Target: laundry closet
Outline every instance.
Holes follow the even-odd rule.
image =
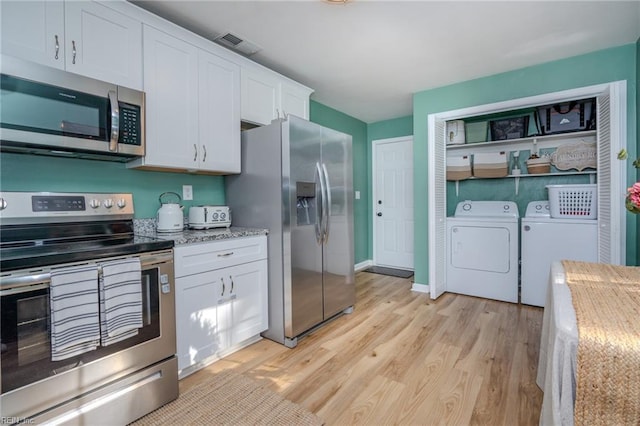
[[[432,298],[446,291],[536,306],[544,306],[550,260],[560,259],[624,263],[624,216],[618,194],[624,191],[624,164],[616,159],[617,152],[625,146],[625,109],[621,88],[623,81],[602,85],[429,115],[429,189],[430,230],[430,282]]]

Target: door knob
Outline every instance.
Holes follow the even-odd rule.
[[[380,213],[379,211],[377,214],[378,217],[381,217],[382,215],[381,211]]]

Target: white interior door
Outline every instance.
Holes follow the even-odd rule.
[[[374,261],[376,265],[412,270],[414,265],[413,237],[414,233],[413,202],[413,137],[407,137],[397,138],[373,141],[373,175],[374,251]]]

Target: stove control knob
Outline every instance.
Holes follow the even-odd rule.
[[[100,201],[96,199],[91,199],[93,200],[90,200],[89,204],[91,208],[96,209],[101,205]]]
[[[0,210],[3,210],[7,208],[7,203],[6,199],[2,198],[0,198]]]
[[[110,209],[114,204],[112,199],[107,199],[103,201],[103,204],[105,208]]]
[[[117,207],[121,209],[123,209],[127,204],[126,200],[124,198],[117,200]]]

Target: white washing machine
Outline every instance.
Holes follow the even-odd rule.
[[[575,260],[593,262],[598,262],[598,251],[597,220],[589,219],[560,219],[550,218],[549,201],[533,201],[528,204],[525,216],[521,221],[521,303],[536,306],[544,307],[545,303],[551,264],[553,260]]]
[[[509,201],[465,201],[458,203],[454,217],[447,217],[447,254],[446,285],[447,291],[515,303],[518,303],[518,225],[519,215],[517,205]]]

